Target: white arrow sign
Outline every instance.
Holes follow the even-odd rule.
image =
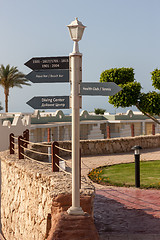
[[[98,83],[94,82],[85,82],[80,84],[80,94],[83,95],[93,95],[110,96],[114,95],[123,89],[118,86],[118,85],[113,82]]]

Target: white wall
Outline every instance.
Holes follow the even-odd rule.
[[[21,135],[26,129],[30,129],[30,116],[24,116],[22,119],[20,115],[19,116],[15,116],[13,121],[11,125],[11,122],[7,120],[5,120],[2,125],[2,119],[0,122],[0,151],[3,151],[9,149],[9,137],[10,133],[12,133],[16,136]]]

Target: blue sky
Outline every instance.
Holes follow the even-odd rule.
[[[72,52],[73,43],[70,38],[67,26],[76,16],[86,27],[82,40],[79,43],[80,52],[83,54],[83,81],[98,82],[102,71],[116,67],[134,67],[135,79],[141,83],[145,92],[153,90],[150,72],[156,68],[160,68],[160,0],[154,0],[83,0],[79,1],[63,0],[59,1],[55,0],[0,0],[0,27],[1,31],[0,44],[0,64],[15,66],[24,73],[27,74],[32,71],[23,64],[33,57],[66,56]],[[34,110],[25,103],[35,96],[43,96],[70,95],[70,87],[68,83],[62,84],[53,83],[51,84],[33,84],[29,87],[17,88],[10,89],[9,104],[9,111],[13,112],[31,112]],[[114,113],[115,109],[108,102],[107,97],[99,97],[83,96],[82,108],[91,112],[95,108],[102,108],[109,112]],[[4,95],[3,90],[0,86],[0,100],[4,108]],[[127,109],[118,109],[117,112],[126,112]]]

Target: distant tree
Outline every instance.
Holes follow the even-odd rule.
[[[0,68],[0,85],[4,88],[5,100],[5,111],[8,112],[8,102],[9,92],[10,88],[17,87],[22,88],[22,85],[30,85],[25,77],[25,75],[21,72],[18,71],[17,67],[10,67],[10,65],[7,65],[5,68],[4,65],[1,65]]]
[[[154,91],[146,93],[141,92],[142,88],[141,84],[134,79],[134,69],[132,68],[111,68],[113,69],[106,70],[101,74],[100,78],[100,82],[114,82],[122,88],[122,91],[121,91],[113,96],[109,96],[109,103],[114,105],[114,106],[118,108],[119,107],[125,108],[126,107],[136,106],[142,113],[149,117],[157,123],[160,124],[160,122],[156,119],[155,115],[159,115],[160,113],[160,93],[158,93]],[[151,80],[152,80],[152,84],[155,88],[160,90],[160,70],[156,69],[150,74],[152,75]]]
[[[106,110],[105,109],[95,108],[94,110],[95,114],[98,114],[96,115],[101,114],[103,115]]]

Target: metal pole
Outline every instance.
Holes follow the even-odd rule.
[[[134,150],[135,162],[135,187],[139,188],[140,186],[140,149],[142,149],[142,147],[137,145],[136,145],[130,149],[133,150]]]
[[[135,154],[135,187],[139,188],[140,186],[140,154]]]
[[[79,163],[80,159],[79,158],[79,152],[80,126],[79,111],[80,105],[79,86],[81,79],[81,71],[82,55],[79,51],[78,46],[78,42],[74,42],[74,46],[73,51],[70,55],[71,78],[72,90],[72,95],[71,93],[72,99],[72,204],[71,208],[69,208],[67,212],[72,215],[83,215],[84,213],[81,207],[80,206],[80,192],[79,188],[80,184],[79,173],[80,175]]]

